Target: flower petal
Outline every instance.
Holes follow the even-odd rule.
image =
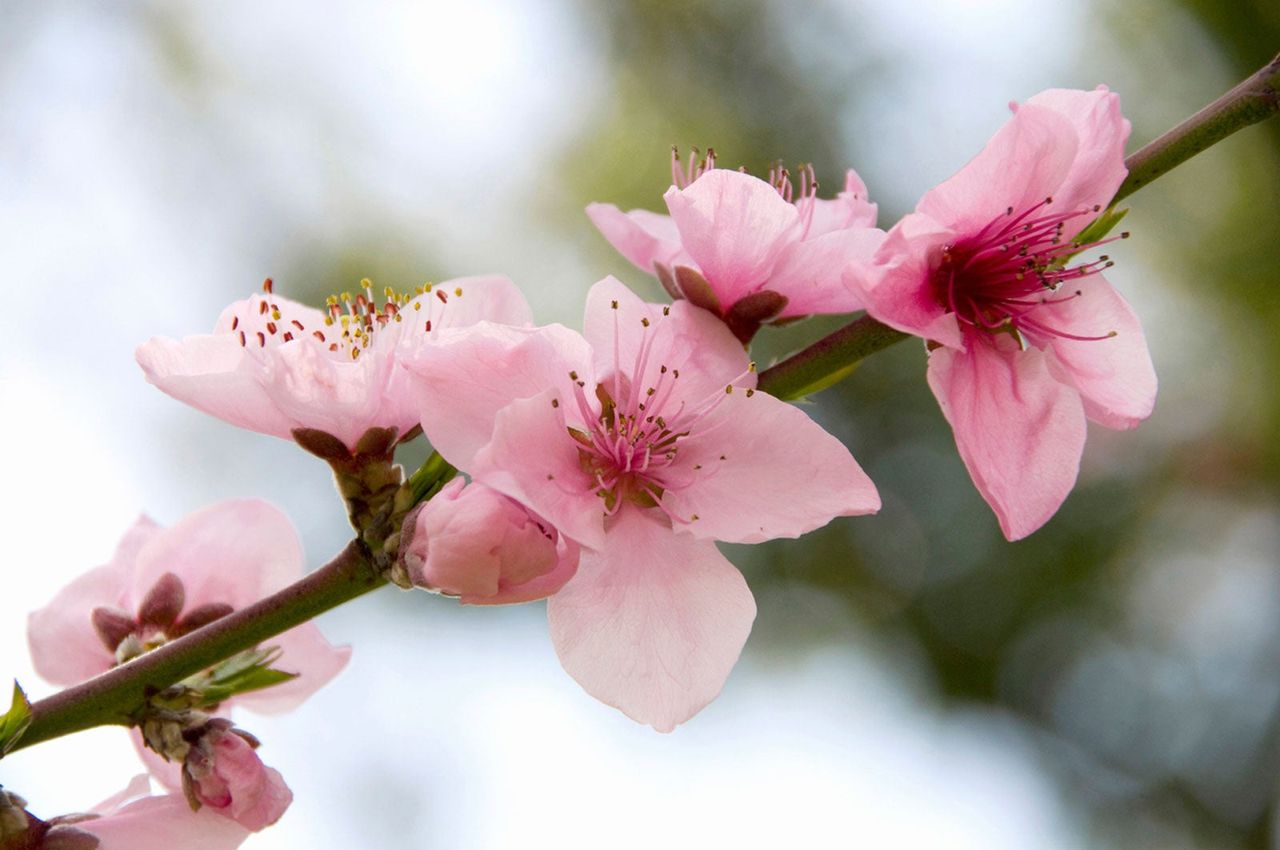
[[[484,321],[513,326],[529,326],[532,322],[532,311],[527,301],[517,286],[508,277],[501,275],[480,275],[453,279],[433,286],[432,292],[421,295],[400,309],[403,316],[414,312],[413,303],[419,300],[438,300],[437,292],[443,292],[448,300],[445,309],[435,309],[433,327],[442,329],[468,327]]]
[[[1039,93],[1028,100],[1025,106],[1049,109],[1063,117],[1075,131],[1078,143],[1070,169],[1054,193],[1055,203],[1060,209],[1085,208],[1097,205],[1107,206],[1128,173],[1124,163],[1124,151],[1131,127],[1130,122],[1121,115],[1118,95],[1101,86],[1093,91],[1052,89]],[[1081,218],[1075,227],[1077,232],[1091,218]],[[1066,235],[1073,235],[1074,231],[1068,227]]]
[[[471,470],[474,480],[485,484],[524,504],[551,523],[563,534],[586,546],[598,549],[604,542],[603,503],[595,494],[596,484],[581,468],[577,443],[569,434],[563,411],[569,402],[560,392],[552,388],[532,397],[514,401],[498,412],[493,426],[492,439],[475,457]]]
[[[251,833],[233,820],[206,809],[194,813],[181,793],[143,797],[99,817],[77,822],[74,827],[99,837],[101,844],[98,850],[171,850],[176,847],[185,850],[230,850],[239,846]]]
[[[814,208],[805,239],[812,239],[830,232],[852,228],[873,228],[876,222],[878,211],[877,205],[867,201],[868,193],[864,182],[853,169],[847,169],[844,187],[834,200],[814,198]]]
[[[423,429],[435,449],[455,466],[470,471],[476,453],[489,442],[497,413],[515,399],[527,398],[549,387],[561,387],[569,398],[570,370],[590,376],[591,352],[582,336],[559,325],[525,329],[482,322],[467,329],[442,332],[433,345],[424,347],[405,364],[412,375],[408,385],[418,409]]]
[[[956,232],[921,214],[908,214],[889,231],[870,264],[855,261],[845,269],[844,283],[862,296],[867,311],[872,317],[899,330],[955,348],[963,348],[964,342],[958,323],[934,295],[931,277],[943,247],[956,238]]]
[[[783,253],[767,288],[788,297],[788,302],[779,317],[845,313],[853,312],[864,308],[861,290],[845,283],[844,274],[851,264],[868,265],[886,238],[885,232],[872,228],[852,228],[833,232],[790,245]]]
[[[797,537],[838,517],[878,512],[881,504],[876,488],[844,446],[798,408],[759,391],[748,397],[745,391],[736,390],[701,420],[697,431],[677,444],[678,474],[687,478],[667,487],[662,505],[686,525],[676,526],[699,538],[751,544],[780,537]]]
[[[644,302],[616,278],[608,277],[593,285],[588,294],[584,318],[584,336],[593,350],[596,378],[610,387],[610,378],[616,371],[633,383],[637,375],[637,364],[643,353],[647,361],[640,382],[644,388],[659,383],[663,367],[680,378],[665,377],[664,382],[676,381],[673,398],[697,402],[712,393],[721,392],[728,383],[754,386],[755,375],[749,373],[750,360],[742,345],[721,321],[710,313],[685,302],[665,305]]]
[[[130,579],[139,550],[164,531],[146,516],[139,518],[121,540],[110,562],[81,575],[65,587],[44,607],[30,614],[28,620],[28,641],[35,669],[41,677],[54,684],[66,686],[83,681],[109,669],[115,664],[115,658],[97,635],[91,620],[92,612],[97,607],[114,607],[133,617],[137,600],[130,595]]]
[[[136,348],[135,357],[149,382],[170,396],[195,408],[239,427],[291,440],[290,431],[298,425],[279,410],[262,383],[264,366],[248,356],[236,337],[228,333],[224,334],[189,336],[180,341],[157,336]]]
[[[627,259],[643,271],[651,275],[655,273],[655,263],[671,266],[675,264],[690,266],[696,265],[683,249],[679,231],[670,216],[645,210],[623,211],[613,204],[593,203],[586,207],[587,215],[612,246]]]
[[[673,187],[664,195],[669,211],[679,230],[685,249],[694,260],[724,306],[731,305],[766,282],[782,249],[799,238],[801,223],[795,206],[782,199],[774,188],[762,180],[736,171],[714,169],[704,174],[683,190]]]
[[[1079,296],[1044,305],[1033,313],[1034,317],[1049,327],[1080,336],[1102,336],[1114,332],[1115,336],[1107,339],[1083,341],[1051,336],[1045,337],[1047,348],[1053,353],[1048,364],[1056,378],[1075,387],[1082,395],[1085,411],[1089,418],[1107,427],[1119,429],[1131,429],[1151,414],[1155,401],[1157,379],[1140,322],[1128,303],[1100,274],[1081,282]]]
[[[1027,104],[1017,109],[1012,119],[1000,128],[980,153],[954,175],[925,194],[915,209],[944,225],[964,233],[977,231],[1011,207],[1016,211],[1022,211],[1057,193],[1073,166],[1078,150],[1077,133],[1065,117],[1046,107]]]
[[[660,731],[669,731],[691,717],[718,695],[748,636],[756,611],[754,600],[739,571],[720,554],[714,544],[671,531],[661,520],[661,515],[627,507],[612,519],[603,552],[585,553],[579,573],[547,602],[551,637],[564,668],[589,694]]]
[[[1039,528],[1055,513],[1075,484],[1086,433],[1085,417],[1077,390],[1059,382],[1050,374],[1046,355],[1037,349],[1001,351],[984,340],[974,339],[964,353],[946,348],[935,349],[929,356],[928,382],[954,432],[959,452],[976,486],[996,514],[1007,540],[1018,540]]]
[[[301,544],[291,522],[279,509],[261,500],[234,500],[216,504],[194,512],[155,536],[139,550],[133,575],[132,598],[140,601],[161,576],[170,571],[182,579],[185,589],[186,611],[211,603],[226,603],[240,609],[302,577],[303,555]]]

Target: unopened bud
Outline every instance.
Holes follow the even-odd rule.
[[[264,765],[255,751],[258,743],[255,737],[236,728],[228,721],[216,717],[204,726],[184,760],[182,778],[183,791],[194,811],[207,806],[234,820],[246,828],[256,832],[277,821],[291,803],[292,794],[277,771]]]
[[[529,512],[523,505],[486,486],[454,479],[404,524],[413,531],[406,534],[400,560],[415,585],[474,604],[498,604],[542,598],[556,591],[576,572],[578,548],[560,536],[554,527]]]

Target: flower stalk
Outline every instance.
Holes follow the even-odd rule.
[[[1192,116],[1126,158],[1127,176],[1112,200],[1113,205],[1187,160],[1243,128],[1262,121],[1280,112],[1280,58],[1279,54],[1270,63]],[[782,399],[796,399],[830,386],[847,376],[858,362],[908,336],[867,316],[863,316],[761,372],[758,387]]]

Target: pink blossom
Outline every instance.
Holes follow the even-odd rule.
[[[742,648],[755,615],[755,603],[739,572],[717,550],[714,540],[746,543],[798,536],[839,516],[875,512],[879,495],[847,450],[800,410],[754,389],[756,375],[737,339],[711,314],[682,301],[668,307],[645,303],[611,277],[594,285],[587,299],[584,337],[558,325],[532,330],[484,323],[446,335],[408,364],[428,437],[445,458],[480,482],[529,506],[567,536],[588,547],[573,578],[548,601],[551,635],[563,665],[589,693],[664,732],[690,717],[717,695]]]
[[[923,197],[915,211],[895,226],[874,258],[876,267],[870,278],[853,269],[849,283],[864,290],[868,313],[891,326],[930,340],[928,381],[954,431],[959,451],[977,487],[995,511],[1006,538],[1018,539],[1037,529],[1055,513],[1075,483],[1089,419],[1110,428],[1132,428],[1153,411],[1156,379],[1141,327],[1131,308],[1099,272],[1112,264],[1107,257],[1071,265],[1074,254],[1101,243],[1083,244],[1073,239],[1109,203],[1126,174],[1123,150],[1131,125],[1120,114],[1118,97],[1102,87],[1095,91],[1048,90],[1028,100],[969,164]]]
[[[844,189],[834,200],[819,199],[812,168],[802,168],[798,193],[784,169],[775,168],[767,182],[738,171],[715,169],[712,153],[699,169],[680,174],[677,157],[673,164],[674,185],[664,195],[670,217],[640,209],[624,213],[612,204],[591,204],[586,212],[606,238],[635,266],[658,276],[673,297],[685,298],[719,315],[743,342],[748,342],[763,322],[814,314],[847,313],[863,308],[856,290],[842,280],[842,271],[853,262],[868,260],[885,235],[874,227],[877,208],[866,200],[866,188],[854,170],[847,171]]]
[[[192,803],[207,807],[253,831],[258,831],[278,821],[292,801],[292,794],[278,771],[264,765],[255,750],[256,741],[252,744],[223,721],[215,720],[191,749],[183,764],[183,784]]]
[[[110,562],[86,572],[58,593],[49,604],[29,616],[28,637],[36,672],[55,685],[70,685],[106,671],[118,663],[281,589],[302,577],[304,552],[291,523],[279,510],[262,501],[227,501],[195,512],[166,530],[143,516],[124,536]],[[235,697],[235,702],[259,712],[276,713],[292,709],[338,674],[348,661],[351,649],[332,647],[313,624],[307,623],[266,641],[283,652],[274,667],[299,675],[286,683]]]
[[[459,597],[465,604],[508,604],[542,598],[558,591],[577,569],[580,548],[518,502],[480,483],[467,484],[455,478],[417,512],[400,551],[415,585],[446,595]]]
[[[135,354],[149,381],[169,395],[237,426],[288,439],[297,428],[315,429],[337,437],[351,450],[370,428],[395,428],[402,437],[417,426],[416,413],[406,401],[399,359],[430,343],[433,334],[444,328],[468,326],[482,319],[519,325],[530,323],[529,307],[512,282],[501,276],[454,279],[412,297],[388,291],[381,307],[370,289],[356,295],[330,298],[326,311],[319,310],[275,295],[268,280],[263,293],[232,304],[223,311],[212,334],[189,336],[180,341],[157,337],[141,345]]]
[[[126,790],[93,808],[90,813],[58,820],[66,825],[57,825],[53,829],[74,830],[89,834],[98,840],[97,850],[172,850],[177,847],[186,850],[230,850],[240,846],[251,832],[234,821],[210,811],[193,812],[186,799],[180,794],[150,795],[147,776],[139,776],[132,781]]]

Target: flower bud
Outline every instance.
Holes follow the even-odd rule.
[[[486,486],[454,479],[405,523],[407,532],[402,540],[401,559],[415,585],[474,604],[502,604],[540,599],[557,591],[577,570],[578,546],[560,536],[556,529],[514,500]]]
[[[225,720],[216,719],[209,722],[199,739],[187,755],[183,768],[183,789],[194,810],[205,806],[216,810],[248,829],[258,831],[276,822],[292,802],[292,795],[278,771],[264,765],[255,751],[256,741],[242,735]]]

